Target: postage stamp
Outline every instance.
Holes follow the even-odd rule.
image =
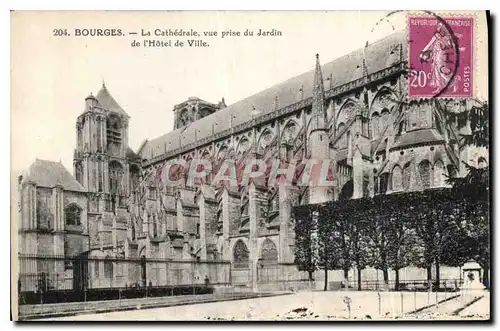
[[[409,97],[472,97],[474,90],[473,77],[474,70],[473,66],[474,46],[473,36],[474,22],[473,17],[443,17],[433,16],[427,17],[409,16],[409,66],[410,70],[409,81]]]

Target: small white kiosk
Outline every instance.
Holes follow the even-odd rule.
[[[462,287],[463,290],[482,290],[486,288],[481,281],[481,273],[482,269],[478,263],[474,261],[469,261],[463,265],[462,270],[462,276],[464,280]]]

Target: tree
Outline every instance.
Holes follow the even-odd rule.
[[[328,287],[328,270],[335,270],[341,267],[340,241],[336,230],[333,225],[332,213],[329,211],[334,207],[331,205],[323,205],[319,208],[318,229],[318,239],[319,255],[318,266],[323,269],[325,274],[324,285],[324,291],[327,291]]]
[[[343,271],[343,275],[345,280],[345,286],[348,287],[348,274],[349,270],[352,266],[352,246],[351,248],[352,240],[352,220],[356,218],[357,215],[353,215],[353,217],[349,217],[346,215],[337,214],[335,218],[332,219],[333,223],[331,227],[331,231],[335,231],[332,236],[338,241],[338,248],[337,248],[340,253],[339,260],[339,264]]]
[[[452,100],[443,100],[435,99],[436,108],[441,114],[445,116],[447,122],[452,123],[456,123],[458,129],[465,129],[466,133],[460,133],[460,145],[471,145],[479,147],[489,147],[489,106],[488,102],[482,102],[478,100],[462,100],[458,101]]]
[[[399,216],[393,213],[388,219],[389,227],[391,229],[388,234],[387,257],[388,265],[395,273],[395,290],[399,290],[400,286],[399,285],[400,281],[399,272],[404,267],[418,263],[418,258],[421,253],[420,244],[415,230],[411,225],[409,218],[411,216],[406,214],[405,211],[400,211]]]
[[[388,255],[389,236],[388,234],[390,230],[389,224],[387,223],[385,215],[381,214],[379,215],[377,210],[373,214],[372,222],[368,224],[369,241],[367,242],[369,249],[369,264],[378,270],[382,270],[384,283],[386,288],[388,287],[389,276],[388,272],[389,266]]]
[[[351,240],[352,256],[352,260],[357,269],[358,290],[361,291],[362,287],[361,285],[362,283],[361,271],[366,268],[369,264],[369,239],[368,222],[366,218],[361,218],[352,220],[351,225]]]
[[[483,282],[485,286],[489,286],[490,253],[490,226],[489,203],[489,168],[476,168],[468,166],[469,171],[466,177],[450,179],[453,184],[453,189],[458,201],[455,207],[449,216],[449,222],[453,224],[456,228],[456,241],[453,246],[449,246],[452,256],[459,256],[461,264],[470,260],[475,260],[483,269]]]
[[[484,284],[489,287],[490,250],[489,235],[490,231],[489,208],[489,168],[475,167],[464,162],[468,172],[464,177],[448,178],[447,182],[452,185],[455,193],[471,201],[474,206],[469,208],[469,213],[453,219],[458,228],[459,235],[456,246],[459,250],[454,253],[460,253],[462,260],[473,259],[480,264],[484,272]],[[462,146],[472,146],[489,148],[489,103],[475,100],[469,101],[463,100],[464,105],[458,113],[455,107],[450,107],[449,103],[436,101],[439,109],[451,120],[456,122],[458,129],[467,128],[467,133],[460,134],[460,142]]]
[[[313,280],[313,273],[318,269],[318,241],[316,225],[317,214],[316,210],[312,210],[312,205],[296,206],[291,213],[295,221],[295,263],[300,271],[307,271],[309,275],[309,280]]]

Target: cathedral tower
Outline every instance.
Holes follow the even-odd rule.
[[[77,145],[74,156],[74,171],[76,179],[90,192],[124,196],[128,195],[128,165],[127,161],[128,143],[128,126],[129,116],[118,104],[110,94],[104,83],[96,97],[91,94],[85,99],[85,111],[78,117],[76,126],[77,134]]]
[[[118,244],[124,242],[127,234],[127,227],[130,222],[130,216],[127,210],[127,202],[130,195],[129,180],[131,170],[130,166],[137,168],[137,166],[131,158],[132,152],[128,145],[128,130],[129,116],[119,105],[111,95],[104,84],[96,96],[90,94],[85,100],[85,110],[78,118],[76,127],[77,135],[77,145],[74,155],[74,174],[76,179],[88,192],[88,218],[90,243],[91,249],[110,250],[116,255]]]

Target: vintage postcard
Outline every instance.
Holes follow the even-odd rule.
[[[11,278],[13,319],[24,321],[55,320],[268,321],[490,320],[490,240],[488,11],[407,11],[193,11],[12,11],[11,16],[11,129],[12,141]]]

